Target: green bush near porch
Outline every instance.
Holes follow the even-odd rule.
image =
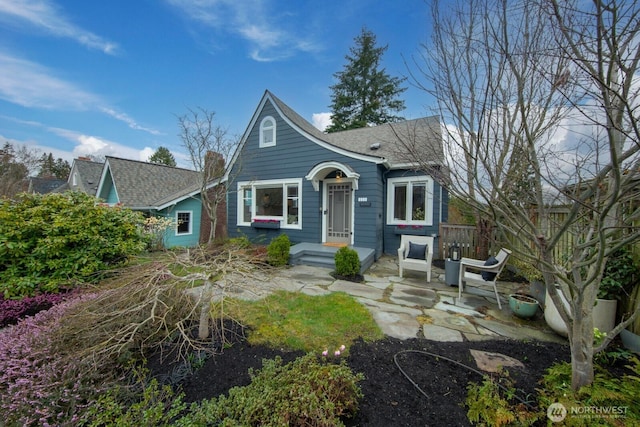
[[[289,253],[291,244],[289,238],[286,234],[282,234],[272,239],[267,248],[267,260],[270,265],[275,266],[283,266],[287,264],[289,260]]]
[[[357,251],[353,249],[349,248],[345,246],[339,249],[336,253],[335,258],[336,274],[347,277],[353,277],[359,274],[361,265]]]

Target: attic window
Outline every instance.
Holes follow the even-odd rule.
[[[378,142],[374,143],[373,142],[370,146],[370,150],[378,150],[380,148],[381,144]]]
[[[262,148],[274,146],[276,145],[276,123],[273,117],[267,116],[261,121],[260,128],[260,134],[259,147]]]

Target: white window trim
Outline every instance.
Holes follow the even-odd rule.
[[[243,222],[244,206],[244,198],[243,189],[247,187],[251,187],[252,195],[251,220],[255,219],[266,220],[273,220],[280,221],[280,229],[293,229],[302,230],[302,205],[303,201],[302,190],[302,178],[296,178],[292,179],[277,179],[273,180],[243,181],[237,183],[237,217],[236,226],[251,226],[251,222]],[[261,187],[277,186],[281,185],[283,189],[283,209],[287,208],[287,193],[286,189],[287,185],[297,185],[298,189],[298,224],[287,224],[285,211],[282,216],[260,216],[256,215],[256,199],[255,201],[256,190]]]
[[[175,235],[178,236],[184,236],[193,234],[193,223],[194,219],[193,215],[193,211],[182,210],[180,211],[176,211],[175,216]],[[183,214],[185,213],[189,214],[189,228],[188,232],[182,232],[182,233],[178,231],[179,223],[179,214]]]
[[[419,225],[428,226],[433,225],[433,178],[423,175],[419,176],[391,178],[387,179],[387,225],[400,225],[404,224],[411,225]],[[394,187],[398,184],[408,184],[407,195],[411,194],[411,188],[414,183],[425,184],[426,199],[425,202],[425,220],[397,220],[394,218],[393,211],[395,203],[395,194]],[[407,214],[409,215],[412,211],[412,198],[407,196]]]
[[[259,128],[259,148],[271,147],[276,145],[276,121],[271,115],[266,117],[261,120]],[[266,143],[264,141],[264,133],[263,129],[267,120],[270,120],[273,124],[271,131],[272,133],[272,142]]]

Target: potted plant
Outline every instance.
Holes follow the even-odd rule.
[[[540,307],[544,309],[545,295],[545,286],[543,280],[542,274],[534,264],[530,262],[524,262],[517,258],[515,258],[506,268],[510,269],[516,275],[522,278],[521,280],[515,280],[523,283],[528,283],[528,287],[521,292],[517,293],[523,293],[534,298],[540,303]]]
[[[517,293],[509,295],[509,304],[511,309],[516,316],[523,318],[529,318],[534,317],[538,310],[539,303],[536,299],[530,296],[526,295],[522,293]]]
[[[616,251],[608,258],[598,292],[596,303],[593,312],[594,327],[605,333],[611,332],[616,323],[616,313],[618,302],[622,300],[631,290],[637,270],[633,259],[629,250],[625,248]]]
[[[619,282],[621,289],[619,299],[622,310],[621,318],[625,319],[640,308],[640,285],[638,282],[640,279],[640,268],[635,261],[629,248],[616,252],[615,260],[610,259],[604,272],[608,282]],[[621,331],[620,336],[625,346],[630,350],[640,353],[640,316],[638,316],[627,328]]]

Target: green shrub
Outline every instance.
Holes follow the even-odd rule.
[[[358,254],[356,250],[346,247],[342,247],[337,251],[335,256],[336,274],[343,276],[352,277],[358,275],[360,271],[360,262]]]
[[[287,264],[289,260],[289,253],[291,244],[289,238],[286,234],[282,234],[272,239],[267,248],[267,259],[268,263],[274,266],[282,266]]]
[[[18,298],[42,292],[56,292],[61,285],[77,280],[86,280],[99,271],[111,268],[144,249],[144,243],[141,232],[143,219],[141,214],[127,209],[97,204],[97,199],[83,193],[70,192],[63,194],[32,195],[24,194],[17,200],[0,200],[0,290],[6,298]]]
[[[577,392],[571,389],[571,363],[564,362],[555,364],[549,368],[543,378],[539,401],[542,408],[546,408],[553,403],[562,403],[568,411],[567,417],[563,421],[566,426],[577,426],[586,425],[584,421],[588,421],[590,425],[640,425],[640,408],[637,404],[637,398],[640,394],[640,360],[636,357],[630,357],[628,368],[632,370],[632,374],[624,374],[621,378],[612,376],[608,370],[596,365],[594,379],[591,385],[580,388]],[[586,419],[578,415],[572,415],[572,408],[585,408],[586,407],[609,408],[613,407],[626,409],[620,418],[595,417]],[[614,423],[621,420],[621,424]]]
[[[514,405],[509,401],[516,393],[511,381],[507,378],[502,378],[507,382],[502,390],[497,383],[500,379],[495,380],[485,375],[482,384],[471,383],[467,388],[468,392],[466,402],[468,408],[467,417],[472,423],[480,425],[495,426],[514,425],[525,426],[534,424],[540,416],[540,414],[528,412],[522,405]]]
[[[248,237],[243,235],[243,236],[228,239],[227,244],[235,248],[241,249],[245,249],[250,248],[252,244]]]
[[[113,388],[99,397],[97,401],[92,403],[78,424],[92,427],[107,426],[173,426],[173,420],[185,410],[187,405],[182,401],[183,393],[176,395],[169,386],[159,386],[157,380],[153,379],[144,389],[140,400],[132,403],[128,400],[132,397],[129,392],[120,387]]]
[[[358,399],[363,397],[357,382],[364,379],[363,374],[354,374],[344,363],[338,364],[322,362],[312,353],[284,365],[279,357],[273,360],[263,360],[263,369],[257,372],[250,370],[252,381],[247,387],[235,387],[229,390],[228,396],[223,396],[191,406],[190,414],[177,421],[178,426],[206,425],[245,426],[344,426],[339,417],[347,417],[357,413]]]
[[[571,389],[571,364],[566,362],[557,363],[548,368],[541,382],[542,387],[538,390],[539,396],[537,408],[528,408],[513,398],[517,393],[510,382],[502,389],[492,378],[486,377],[482,384],[469,384],[466,404],[468,408],[467,417],[471,422],[489,426],[514,425],[530,425],[534,423],[548,422],[546,410],[554,403],[560,403],[567,409],[567,415],[562,425],[571,426],[600,425],[640,425],[640,409],[636,403],[640,390],[640,359],[631,356],[628,368],[633,372],[619,377],[612,376],[609,371],[597,365],[593,383],[576,391]],[[619,412],[608,413],[605,411],[614,409]],[[594,413],[583,412],[594,408]],[[606,412],[599,413],[598,408]]]

